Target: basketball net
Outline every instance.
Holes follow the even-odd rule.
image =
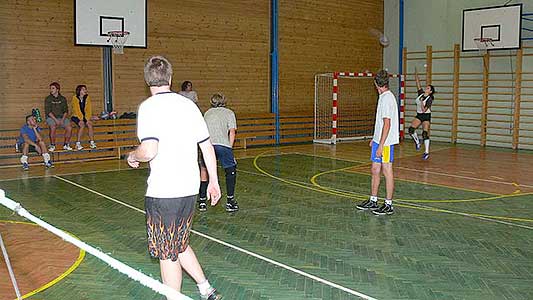
[[[108,34],[108,42],[111,42],[113,49],[113,53],[117,54],[121,54],[125,53],[123,51],[124,45],[126,42],[130,34],[130,32],[126,31],[109,31]]]
[[[492,38],[475,38],[473,39],[476,44],[480,55],[484,56],[487,52],[487,49],[490,49],[490,46],[494,46],[494,44]]]

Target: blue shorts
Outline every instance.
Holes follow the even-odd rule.
[[[219,161],[224,169],[231,167],[235,167],[237,164],[233,154],[232,148],[220,145],[213,145],[215,152],[217,160]]]
[[[371,160],[372,162],[381,163],[392,163],[394,160],[394,145],[384,146],[383,149],[382,157],[376,157],[376,153],[377,149],[379,146],[379,144],[373,141],[372,144]]]

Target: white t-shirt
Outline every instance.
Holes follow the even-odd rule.
[[[150,172],[146,196],[158,198],[172,198],[196,195],[199,189],[200,179],[197,158],[198,153],[197,148],[199,143],[209,139],[209,135],[206,124],[197,106],[190,100],[173,92],[166,92],[154,95],[143,102],[139,107],[137,123],[137,134],[140,141],[152,139],[158,140],[158,153],[150,162]]]
[[[236,119],[235,115],[233,111],[227,108],[223,107],[219,107],[215,108],[211,108],[204,114],[204,118],[206,122],[209,132],[212,144],[225,146],[231,148],[232,146],[229,139],[229,129],[237,129]]]
[[[390,130],[388,136],[385,141],[384,146],[394,145],[399,143],[399,131],[398,110],[397,103],[396,99],[394,95],[391,91],[386,91],[379,95],[378,106],[377,106],[375,126],[374,130],[373,141],[379,144],[381,137],[384,121],[383,123],[383,118],[389,118],[391,121],[391,125]]]
[[[198,104],[198,96],[196,92],[194,91],[180,91],[179,94],[182,95],[191,100],[195,103]]]
[[[431,113],[431,107],[433,100],[432,96],[426,96],[425,97],[424,92],[421,88],[418,92],[418,96],[415,101],[416,103],[417,109],[417,113],[427,113]],[[427,105],[427,108],[425,112],[424,111],[424,107],[426,107]]]

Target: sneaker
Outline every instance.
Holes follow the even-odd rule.
[[[206,294],[205,295],[201,294],[201,299],[204,300],[217,300],[222,299],[222,295],[218,294],[216,289],[212,287],[208,290],[210,291]]]
[[[201,211],[206,211],[207,209],[207,205],[206,200],[208,199],[204,198],[200,198],[198,202],[198,210]]]
[[[80,142],[76,142],[76,148],[78,151],[83,149],[83,147]]]
[[[421,143],[416,143],[415,141],[415,147],[416,151],[419,151],[421,148]]]
[[[372,201],[369,199],[367,200],[366,200],[357,205],[356,206],[357,209],[362,210],[374,210],[378,209],[378,205],[377,201]]]
[[[234,212],[239,210],[239,207],[237,201],[235,199],[229,200],[231,199],[228,199],[225,207],[227,212]]]
[[[56,148],[54,144],[51,144],[48,149],[48,151],[52,152],[55,151]]]
[[[378,215],[392,215],[394,212],[393,206],[392,205],[384,204],[377,209],[372,211],[373,214]]]
[[[53,165],[51,161],[47,161],[49,162],[44,163],[45,167],[48,168],[53,168]]]
[[[71,148],[69,144],[64,144],[63,149],[67,151],[72,151],[73,150],[72,147]]]
[[[97,147],[94,141],[90,141],[90,148],[93,149],[97,148]]]
[[[24,171],[28,171],[29,169],[29,164],[28,163],[24,163],[22,164],[22,168]]]
[[[428,160],[429,158],[429,153],[424,153],[422,157],[423,160]]]

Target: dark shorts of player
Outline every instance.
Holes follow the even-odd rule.
[[[237,164],[233,154],[232,148],[220,145],[214,145],[215,154],[217,159],[221,164],[224,169],[232,167],[235,167]]]
[[[73,122],[77,125],[79,126],[79,124],[81,120],[77,117],[71,117],[72,122]],[[87,120],[85,119],[83,120],[86,125],[87,121]]]
[[[205,161],[204,161],[202,152],[199,146],[198,149],[198,163],[199,167],[203,168],[207,168],[206,167]]]
[[[431,113],[417,113],[416,118],[420,120],[422,122],[431,122]]]
[[[162,260],[170,259],[175,262],[178,258],[178,254],[183,252],[188,248],[190,234],[197,195],[175,198],[161,198],[145,197],[145,205],[148,243],[148,250],[150,255],[155,258]]]

